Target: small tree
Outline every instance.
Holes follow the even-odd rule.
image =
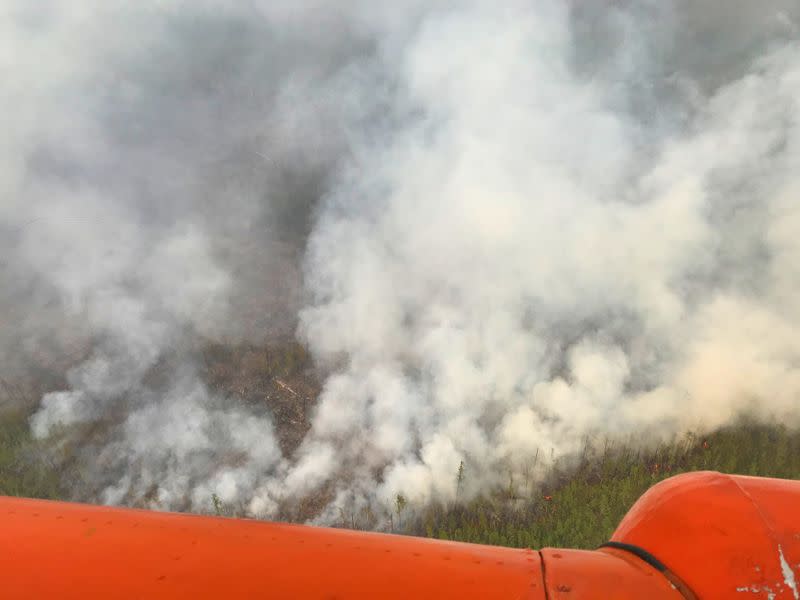
[[[223,513],[223,503],[220,497],[216,493],[212,493],[212,504],[216,515],[220,517]]]
[[[398,519],[398,528],[402,528],[402,513],[407,505],[407,500],[402,493],[397,493],[395,500],[395,509]]]
[[[459,498],[461,490],[464,479],[464,474],[465,468],[463,459],[461,460],[458,468],[457,475],[457,484],[456,497]]]

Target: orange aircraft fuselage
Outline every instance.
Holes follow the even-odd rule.
[[[0,598],[17,599],[246,599],[347,600],[380,599],[540,600],[727,599],[800,600],[800,482],[696,472],[672,478],[653,486],[634,506],[606,545],[595,551],[513,549],[326,528],[0,497]]]

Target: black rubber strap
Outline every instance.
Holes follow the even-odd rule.
[[[631,553],[661,572],[667,571],[667,567],[649,552],[635,545],[618,542],[609,541],[599,546],[598,549],[606,547],[622,550]]]
[[[691,589],[675,574],[653,555],[642,548],[635,545],[625,543],[609,541],[598,547],[598,549],[607,548],[622,550],[635,556],[651,566],[660,572],[686,600],[697,600],[697,597]]]

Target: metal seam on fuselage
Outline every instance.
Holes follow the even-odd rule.
[[[550,600],[549,590],[546,575],[546,567],[545,563],[544,558],[541,551],[536,551],[540,559],[542,579],[542,581],[544,592],[544,600]]]
[[[744,489],[736,478],[729,475],[725,475],[725,478],[733,483],[739,491],[751,504],[755,510],[773,542],[778,544],[777,535],[774,528],[762,510],[760,506],[745,489]]]
[[[752,497],[748,491],[744,489],[737,478],[726,474],[727,479],[733,482],[737,488],[742,494],[753,506],[773,543],[777,546],[782,575],[785,583],[791,590],[795,599],[800,597],[794,577],[794,573],[786,561],[784,556],[782,547],[776,531],[772,524],[758,502]]]

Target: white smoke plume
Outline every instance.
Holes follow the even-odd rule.
[[[395,110],[405,117],[377,147],[369,143],[329,198],[310,241],[307,280],[315,301],[302,312],[301,332],[320,358],[340,366],[326,384],[302,465],[312,473],[305,482],[316,486],[329,475],[309,466],[337,451],[356,472],[367,495],[375,489],[387,501],[399,490],[414,498],[454,497],[460,461],[482,476],[468,483],[474,492],[505,478],[508,465],[530,463],[538,451],[558,457],[577,451],[588,434],[672,433],[686,427],[716,427],[743,410],[796,422],[798,393],[797,288],[792,275],[797,260],[800,49],[795,10],[762,14],[747,31],[747,7],[719,29],[718,10],[646,4],[604,6],[605,15],[581,15],[562,2],[469,3],[429,16],[390,62],[400,72]],[[590,27],[608,27],[606,41],[580,38]],[[709,55],[689,37],[703,33],[716,43]],[[723,48],[735,31],[750,48]],[[601,47],[606,57],[590,56]]]
[[[66,426],[110,420],[118,425],[85,467],[101,501],[203,510],[213,493],[258,515],[273,516],[281,502],[332,489],[335,496],[318,520],[331,521],[346,503],[387,502],[399,491],[416,500],[454,497],[460,461],[469,467],[466,494],[479,493],[538,453],[564,457],[579,449],[586,435],[659,434],[725,423],[741,411],[797,421],[800,233],[800,9],[792,2],[607,2],[592,7],[564,1],[451,2],[273,1],[17,2],[0,9],[0,63],[4,71],[0,183],[0,300],[4,313],[0,355],[7,370],[25,370],[59,346],[83,346],[85,357],[70,369],[63,390],[44,395],[31,424],[40,437]],[[310,431],[294,455],[281,454],[270,414],[218,398],[204,385],[190,356],[193,339],[239,341],[284,334],[295,327],[327,376]]]

